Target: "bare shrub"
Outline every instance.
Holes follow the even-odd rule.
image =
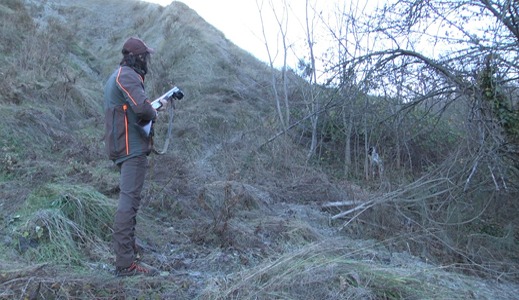
[[[260,191],[253,187],[237,182],[228,181],[230,182],[214,182],[203,187],[198,195],[197,202],[199,206],[209,217],[211,221],[197,228],[192,235],[198,242],[209,243],[217,243],[222,247],[234,246],[236,237],[230,229],[230,222],[238,211],[251,210],[255,210],[265,206],[270,201],[270,197],[265,193]]]

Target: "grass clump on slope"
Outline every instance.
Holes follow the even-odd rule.
[[[18,249],[25,258],[32,260],[80,264],[83,259],[103,259],[108,251],[108,243],[111,233],[111,228],[115,206],[107,197],[88,186],[72,185],[47,184],[29,195],[20,218],[23,223],[14,230],[18,235]]]
[[[202,292],[204,299],[384,299],[440,299],[445,298],[452,299],[458,296],[464,299],[467,295],[457,295],[455,290],[451,290],[440,283],[438,279],[446,275],[442,270],[420,264],[413,267],[401,268],[395,265],[391,260],[391,256],[382,257],[375,251],[361,242],[350,240],[322,240],[307,245],[281,255],[277,258],[260,264],[252,268],[244,270],[231,277],[216,279],[205,288]],[[410,259],[408,264],[413,265],[416,261]],[[355,249],[359,247],[367,248]]]

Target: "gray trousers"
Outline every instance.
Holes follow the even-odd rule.
[[[147,164],[147,156],[141,155],[127,160],[118,165],[120,170],[120,191],[117,210],[115,216],[112,240],[114,249],[116,256],[115,266],[119,268],[125,268],[131,265],[135,258],[134,248],[135,242],[135,230],[137,213],[140,205],[141,195],[145,177]]]

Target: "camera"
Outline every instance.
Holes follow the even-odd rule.
[[[170,97],[170,98],[174,98],[178,100],[180,100],[184,97],[184,93],[177,87],[175,87],[171,90],[172,92],[172,93]]]
[[[184,94],[181,89],[175,86],[174,87],[164,94],[158,98],[154,100],[151,104],[155,109],[159,109],[162,105],[163,104],[159,101],[163,99],[170,101],[173,99],[181,100],[184,96]]]

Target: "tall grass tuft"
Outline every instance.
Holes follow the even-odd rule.
[[[115,206],[109,199],[89,186],[48,184],[38,189],[29,196],[24,209],[25,221],[17,230],[20,235],[19,249],[26,258],[41,261],[50,261],[79,264],[85,258],[103,259],[103,253],[110,253],[107,249],[111,231],[111,226]]]
[[[442,278],[442,270],[431,268],[421,265],[414,267],[402,268],[382,262],[370,248],[372,246],[353,241],[323,240],[305,246],[286,253],[273,260],[267,261],[229,277],[217,278],[202,291],[202,298],[207,299],[341,299],[426,299],[453,298],[454,292],[442,286],[436,278]],[[428,282],[427,287],[422,283]],[[467,295],[458,295],[463,298]]]

